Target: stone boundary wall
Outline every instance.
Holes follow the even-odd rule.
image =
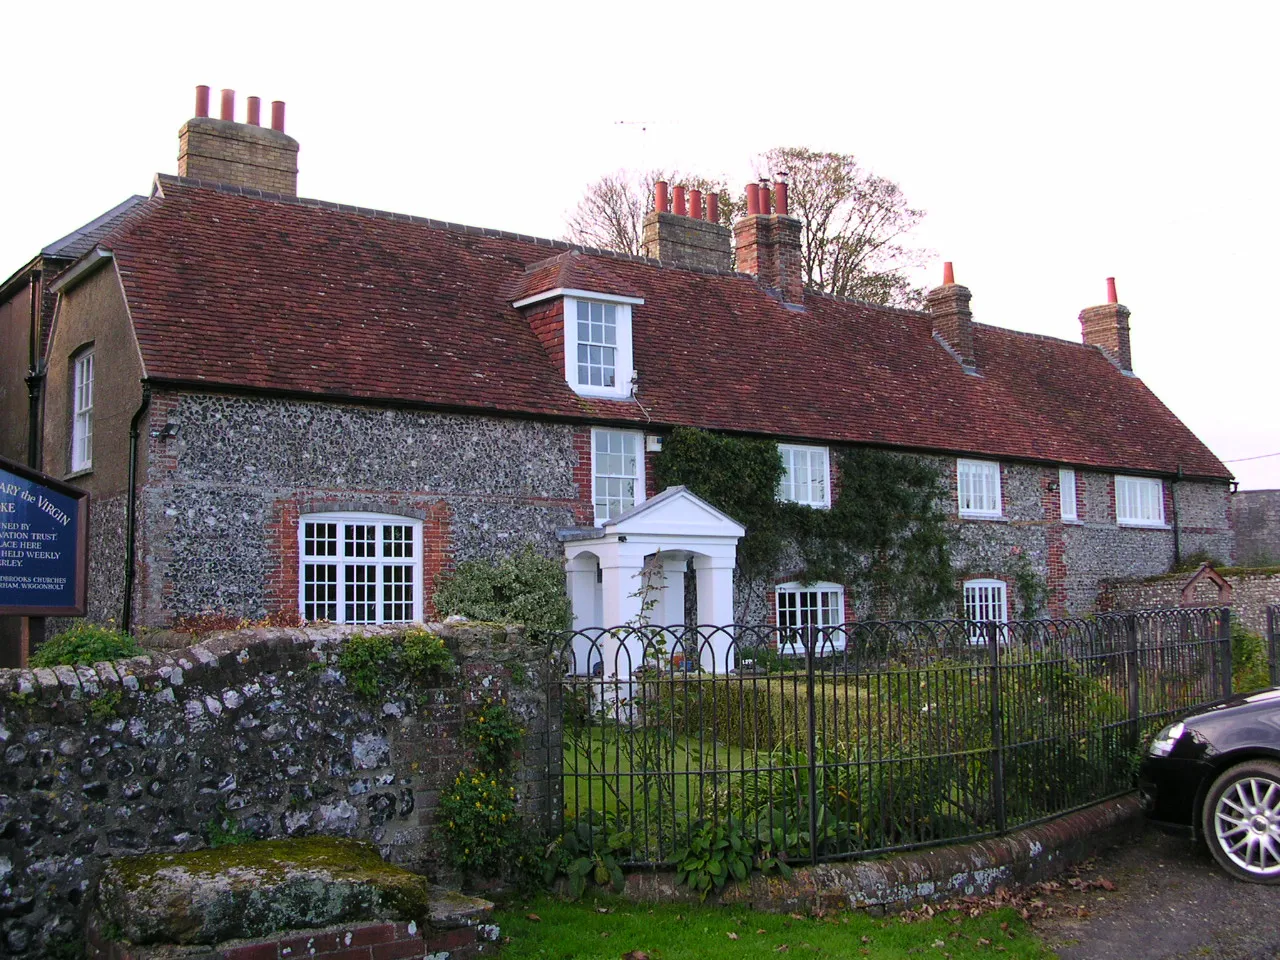
[[[1280,564],[1280,490],[1253,490],[1249,491],[1237,491],[1231,497],[1231,516],[1236,542],[1235,562],[1244,565]]]
[[[1114,579],[1102,581],[1098,597],[1099,612],[1176,608],[1182,606],[1182,589],[1195,573],[1188,572],[1140,580]],[[1266,609],[1268,605],[1280,603],[1280,570],[1269,568],[1260,571],[1220,572],[1232,587],[1231,613],[1249,632],[1266,637]],[[1217,590],[1210,581],[1203,580],[1197,585],[1196,606],[1218,606]]]
[[[546,735],[545,647],[528,643],[521,628],[462,622],[427,625],[443,637],[458,661],[457,673],[426,686],[400,684],[372,701],[356,694],[336,665],[341,642],[353,633],[399,633],[404,627],[257,629],[211,635],[196,646],[88,667],[0,671],[0,956],[46,956],[46,945],[80,936],[88,899],[106,859],[114,855],[204,848],[210,823],[226,816],[259,838],[323,833],[371,840],[387,860],[447,881],[433,827],[437,796],[468,760],[462,725],[466,706],[485,696],[505,696],[528,730],[516,781],[521,811],[537,819],[546,812]]]

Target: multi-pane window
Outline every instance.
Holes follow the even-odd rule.
[[[793,582],[776,586],[776,610],[779,633],[779,652],[785,655],[804,656],[807,643],[813,645],[815,655],[819,657],[845,648],[845,636],[842,627],[844,620],[844,591],[842,586],[832,583],[804,584]]]
[[[71,471],[77,471],[92,467],[93,432],[94,353],[86,352],[78,357],[74,363],[73,390],[73,415],[71,453]]]
[[[784,470],[778,494],[780,499],[817,507],[830,507],[828,453],[827,448],[821,447],[790,445],[779,445]]]
[[[970,628],[970,639],[974,642],[983,642],[985,638],[983,625],[989,622],[1003,624],[1007,622],[1007,589],[1004,582],[992,579],[978,579],[965,582],[963,586],[964,613],[965,619],[972,622]]]
[[[644,485],[642,443],[642,433],[631,431],[593,429],[592,434],[593,491],[595,521],[599,523],[615,518],[644,499]]]
[[[577,381],[580,386],[615,388],[617,378],[618,328],[617,317],[618,307],[614,304],[578,300],[576,304],[577,350]]]
[[[958,509],[960,517],[998,517],[1002,516],[1000,474],[1000,466],[998,462],[961,459],[957,462]]]
[[[1062,468],[1059,472],[1059,486],[1061,519],[1065,521],[1074,521],[1078,520],[1076,488],[1076,474],[1074,469]]]
[[[1163,485],[1159,479],[1150,478],[1115,476],[1116,519],[1121,524],[1148,526],[1163,526],[1165,522],[1163,498]]]
[[[366,624],[407,622],[421,619],[421,522],[402,517],[373,514],[313,514],[300,518],[300,610],[303,620]]]

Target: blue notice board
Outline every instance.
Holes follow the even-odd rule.
[[[53,616],[78,616],[86,613],[88,507],[89,493],[0,456],[0,615]]]

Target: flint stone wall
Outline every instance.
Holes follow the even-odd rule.
[[[432,625],[457,656],[458,672],[428,686],[399,686],[373,701],[354,694],[336,663],[341,643],[354,629],[341,627],[255,630],[215,634],[197,646],[91,667],[0,671],[0,955],[45,956],[46,945],[79,933],[86,901],[108,856],[205,847],[209,823],[225,814],[259,838],[325,834],[369,840],[391,862],[449,881],[433,826],[438,793],[469,759],[462,728],[466,705],[486,695],[505,696],[528,730],[515,784],[520,807],[536,824],[546,811],[546,691],[542,686],[544,649],[527,644],[522,629],[454,623]],[[363,627],[365,634],[395,629]]]
[[[577,524],[591,497],[574,480],[579,457],[572,425],[323,402],[168,391],[153,398],[145,485],[140,492],[140,554],[143,564],[138,602],[140,624],[163,627],[176,615],[218,611],[256,620],[285,606],[296,609],[297,596],[273,597],[272,586],[296,559],[296,516],[310,510],[357,510],[438,519],[434,545],[453,562],[501,557],[529,543],[548,556],[563,554],[554,531]],[[173,438],[157,437],[166,425],[177,428]],[[424,565],[428,600],[433,570]]]
[[[1231,498],[1231,512],[1236,541],[1236,562],[1242,565],[1271,565],[1280,564],[1280,490],[1237,491]]]
[[[1126,579],[1105,580],[1101,585],[1098,602],[1099,611],[1116,611],[1175,608],[1182,606],[1182,589],[1194,574],[1180,573],[1142,580]],[[1280,573],[1273,568],[1256,571],[1219,571],[1232,587],[1231,606],[1232,616],[1250,632],[1265,637],[1267,629],[1266,609],[1268,605],[1280,604]],[[1218,606],[1217,588],[1208,580],[1198,583],[1193,606]]]

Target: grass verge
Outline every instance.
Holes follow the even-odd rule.
[[[951,910],[928,919],[874,918],[858,912],[841,912],[818,918],[763,913],[739,908],[686,905],[638,905],[610,898],[571,903],[544,897],[500,911],[494,918],[510,941],[502,948],[502,960],[534,960],[539,957],[560,960],[638,960],[706,960],[744,960],[780,956],[847,958],[933,958],[949,960],[995,956],[1044,960],[1053,956],[1030,931],[1014,909],[999,909],[973,918]]]

